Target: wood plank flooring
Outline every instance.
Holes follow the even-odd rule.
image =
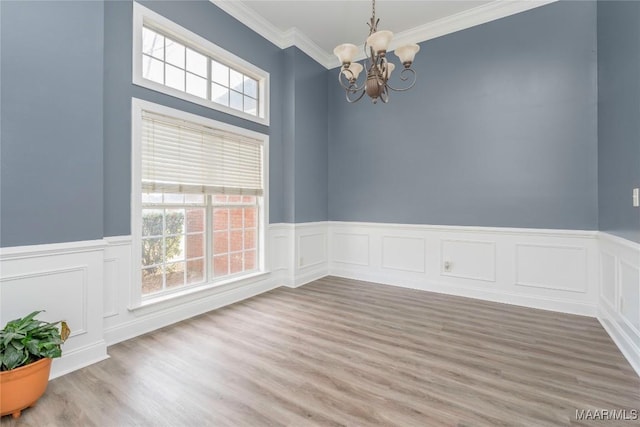
[[[41,401],[16,420],[3,416],[2,426],[341,426],[391,425],[396,426],[490,426],[637,425],[637,421],[596,421],[589,424],[576,421],[576,410],[613,409],[640,409],[640,380],[595,319],[330,277],[294,290],[282,288],[110,347],[110,359],[53,380]]]

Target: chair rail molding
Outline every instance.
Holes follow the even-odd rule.
[[[265,271],[240,281],[191,292],[176,298],[135,309],[130,308],[132,265],[131,236],[106,237],[99,240],[0,249],[1,323],[44,308],[44,320],[66,319],[74,333],[63,347],[63,357],[53,362],[52,378],[107,358],[107,346],[270,290],[280,286],[297,287],[329,275],[568,313],[597,317],[634,369],[640,374],[640,244],[598,231],[449,226],[324,221],[296,224],[269,224],[267,230]]]

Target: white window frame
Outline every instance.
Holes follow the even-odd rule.
[[[199,291],[233,283],[242,284],[247,279],[268,273],[267,266],[270,265],[267,258],[267,229],[269,210],[269,135],[253,131],[208,118],[139,99],[132,97],[132,116],[131,201],[132,267],[130,303],[129,308],[134,309]],[[263,149],[263,195],[259,198],[257,250],[257,270],[246,274],[236,275],[229,278],[223,277],[184,289],[178,289],[169,293],[153,294],[143,297],[142,292],[141,266],[142,262],[142,190],[141,186],[142,166],[142,111],[147,111],[242,135],[262,141]],[[207,224],[207,240],[211,229],[211,224]],[[206,257],[211,258],[212,254],[207,252]]]
[[[241,118],[269,126],[269,92],[270,80],[269,73],[241,58],[145,7],[133,1],[133,13],[132,80],[133,84],[191,102]],[[258,81],[258,116],[253,115],[164,85],[144,78],[142,74],[142,33],[144,25],[167,36],[213,59]]]

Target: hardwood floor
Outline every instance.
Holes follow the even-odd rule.
[[[615,409],[640,410],[640,380],[595,319],[330,277],[296,289],[282,288],[108,348],[112,358],[52,381],[43,399],[16,420],[3,416],[2,426],[310,426],[314,425],[481,426],[521,425],[526,426],[584,425],[576,421],[576,410]],[[594,421],[592,425],[636,425],[638,421]]]

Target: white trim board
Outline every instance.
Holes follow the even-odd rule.
[[[494,0],[493,2],[427,23],[417,27],[395,34],[391,49],[401,45],[412,43],[419,43],[495,20],[509,16],[551,3],[558,0]],[[307,36],[295,27],[282,31],[241,1],[219,0],[210,0],[213,4],[277,46],[282,49],[295,45],[317,62],[329,70],[341,65],[332,53],[321,48]],[[363,53],[356,60],[364,59]],[[362,46],[359,46],[358,52],[363,52]]]
[[[640,377],[640,243],[630,241],[601,231],[598,236],[599,244],[599,290],[598,319],[607,332]]]
[[[268,225],[266,246],[270,252],[265,274],[247,281],[243,286],[208,290],[191,297],[141,311],[129,311],[128,304],[133,265],[131,236],[107,237],[101,240],[6,248],[0,250],[4,315],[10,317],[17,311],[26,312],[33,299],[29,295],[42,293],[47,299],[44,307],[52,317],[66,316],[78,320],[74,335],[65,345],[63,358],[54,362],[52,378],[106,358],[106,346],[281,286],[296,287],[330,274],[355,279],[542,309],[597,317],[631,365],[640,374],[640,244],[601,232],[574,230],[552,230],[342,222],[314,222],[310,223]],[[564,251],[575,254],[566,264],[553,265],[553,258],[563,257]],[[78,298],[60,298],[60,291],[70,290],[84,295]],[[518,277],[527,282],[549,285],[544,287],[517,286]],[[536,249],[533,254],[523,253],[517,259],[516,250],[523,246]],[[450,258],[453,270],[445,271],[441,268],[445,259],[443,254]],[[424,248],[408,257],[402,255],[413,248]],[[576,285],[586,276],[583,289]],[[518,272],[518,262],[526,268]],[[547,254],[538,260],[537,253]],[[66,274],[82,270],[83,274]],[[400,252],[393,257],[391,251]]]
[[[598,290],[598,266],[597,231],[534,229],[346,222],[329,222],[329,274],[349,278],[517,305],[581,315],[595,316],[597,312]],[[532,283],[536,286],[521,286]]]
[[[638,375],[640,377],[640,346],[634,343],[634,338],[627,333],[624,329],[620,327],[621,322],[619,314],[606,302],[602,302],[599,308],[598,315],[598,319],[601,324],[610,337]]]
[[[96,240],[4,248],[0,253],[0,325],[36,310],[46,310],[37,317],[45,321],[67,320],[72,333],[62,348],[63,356],[53,362],[50,378],[54,378],[77,369],[107,358],[107,349],[103,334],[103,319],[102,315],[104,280],[104,249],[107,245],[106,239]]]
[[[272,278],[268,277],[255,283],[231,289],[225,292],[206,295],[188,301],[179,305],[147,313],[143,316],[129,315],[126,321],[116,323],[104,330],[106,342],[110,345],[129,339],[216,309],[266,292],[279,286]]]

